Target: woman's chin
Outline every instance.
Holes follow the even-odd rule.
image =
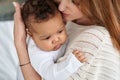
[[[68,21],[72,21],[72,19],[66,17],[63,19],[67,22]]]
[[[67,21],[71,21],[76,20],[70,17],[64,17],[64,19],[67,23]]]

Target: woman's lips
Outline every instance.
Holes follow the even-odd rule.
[[[69,14],[63,13],[62,12],[63,17],[67,17],[68,15]]]

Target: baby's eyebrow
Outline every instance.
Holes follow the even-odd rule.
[[[38,37],[43,38],[48,37],[50,35],[41,35]]]
[[[39,35],[39,38],[45,38],[51,36],[49,35]],[[65,25],[65,24],[62,23],[60,26],[59,30],[58,31],[61,29],[63,29]]]
[[[50,36],[51,35],[42,34],[37,36],[40,38],[45,38]]]
[[[60,25],[60,29],[64,28],[65,25],[63,23]]]
[[[64,25],[62,25],[57,31],[56,33],[59,32],[59,31],[64,29]]]

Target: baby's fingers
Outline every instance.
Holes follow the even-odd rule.
[[[88,60],[84,57],[80,57],[79,59],[81,63],[82,61],[82,63],[87,61]]]
[[[74,50],[73,53],[78,60],[82,63],[87,61],[84,55],[84,54],[77,50]]]
[[[81,52],[77,50],[74,50],[73,53],[75,55],[79,55],[77,54]]]

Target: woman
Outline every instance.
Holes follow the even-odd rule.
[[[88,63],[86,64],[77,71],[72,76],[67,79],[70,80],[114,80],[118,80],[120,79],[119,74],[120,76],[120,16],[120,8],[119,10],[120,4],[119,6],[120,2],[119,0],[60,0],[56,1],[59,2],[59,9],[62,13],[63,14],[63,18],[67,21],[72,21],[75,23],[80,25],[80,28],[76,28],[82,33],[79,34],[77,39],[73,40],[73,42],[69,45],[68,43],[68,47],[67,50],[71,49],[72,48],[79,48],[86,56],[88,60]],[[16,4],[15,23],[15,43],[20,61],[20,64],[23,64],[29,62],[29,58],[27,53],[25,39],[26,38],[25,31],[23,31],[24,25],[21,18],[20,13],[20,8],[18,4]],[[35,72],[30,63],[25,66],[21,67],[24,76],[26,80],[40,80],[40,76]],[[20,30],[24,33],[22,34],[19,35],[21,36],[16,36],[18,35]],[[76,45],[77,45],[77,47],[73,47]],[[22,45],[22,48],[18,48],[21,47]],[[21,44],[18,43],[20,42]],[[21,42],[22,40],[22,44]],[[79,41],[79,45],[78,43]]]

